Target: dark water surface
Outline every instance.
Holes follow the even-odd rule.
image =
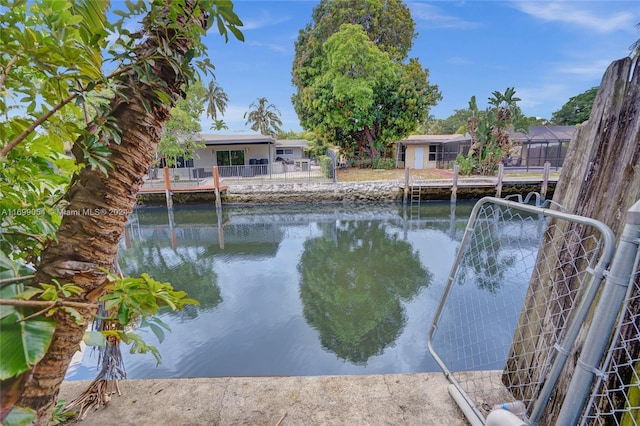
[[[370,374],[440,371],[426,347],[426,337],[473,204],[464,202],[453,206],[447,203],[424,203],[419,209],[393,204],[224,207],[219,215],[212,207],[146,208],[134,211],[119,253],[120,266],[125,274],[138,275],[144,271],[160,281],[168,281],[202,303],[178,313],[163,312],[161,318],[172,330],[160,344],[150,332],[140,331],[141,335],[161,350],[162,362],[158,367],[152,355],[130,355],[127,346],[122,347],[128,378],[210,377],[225,376]],[[71,380],[92,379],[96,374],[97,355],[86,349],[83,357],[72,365],[66,378]]]

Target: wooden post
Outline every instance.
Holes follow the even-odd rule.
[[[410,170],[407,166],[405,169],[405,178],[404,189],[403,204],[406,206],[408,202],[409,189],[410,181]]]
[[[545,200],[546,198],[547,193],[548,189],[548,185],[550,169],[550,162],[545,162],[544,167],[543,176],[543,180],[541,186],[541,196],[542,200]]]
[[[173,206],[171,190],[171,185],[169,173],[169,168],[165,166],[163,170],[164,173],[165,191],[167,207],[172,208]]]
[[[626,222],[626,214],[638,196],[640,185],[640,169],[637,162],[640,157],[640,145],[638,141],[640,126],[640,112],[637,107],[640,103],[640,62],[634,63],[630,57],[614,61],[606,71],[598,90],[588,121],[578,127],[571,140],[553,196],[554,204],[562,206],[565,212],[595,219],[605,223],[619,238]],[[558,300],[553,303],[536,303],[536,298],[547,301],[557,297],[557,289],[549,283],[538,281],[534,273],[515,335],[532,337],[519,342],[513,342],[509,354],[510,360],[503,377],[503,383],[511,383],[512,389],[518,389],[514,396],[519,398],[531,392],[530,388],[544,372],[530,354],[534,354],[537,346],[553,346],[559,320],[555,310],[557,306],[564,306],[565,300]],[[545,242],[557,241],[561,244],[546,244],[547,251],[538,254],[536,270],[552,267],[563,273],[562,257],[565,250],[574,250],[573,245],[559,246],[567,240],[563,236],[580,233],[579,238],[585,240],[591,230],[581,225],[555,221],[545,233]],[[555,424],[573,372],[576,367],[574,363],[568,362],[549,400],[555,402],[547,405],[539,424]],[[620,330],[622,335],[631,335],[638,332],[630,322]],[[625,398],[611,402],[617,407],[603,407],[609,410],[624,410]],[[639,342],[635,341],[624,349],[628,354],[640,351]],[[575,342],[574,348],[583,348],[585,332]],[[617,374],[609,378],[611,385],[621,386],[613,383],[621,375]],[[527,372],[526,376],[516,374],[514,367]],[[566,282],[567,289],[577,287],[577,283]],[[584,327],[590,325],[591,317],[586,318]],[[637,314],[637,305],[632,313]]]
[[[220,184],[219,172],[217,166],[213,166],[213,171],[214,189],[216,197],[215,204],[217,209],[221,208]]]
[[[504,164],[500,162],[498,170],[498,174],[496,190],[496,197],[501,199],[501,195],[503,182]]]
[[[452,186],[451,201],[453,203],[455,203],[457,199],[458,175],[459,177],[459,164],[455,163],[454,166],[454,170]]]

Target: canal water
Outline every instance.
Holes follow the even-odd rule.
[[[152,354],[130,355],[126,344],[122,348],[128,378],[160,378],[283,375],[336,375],[429,372],[440,370],[427,350],[426,337],[468,219],[473,203],[434,202],[406,208],[397,204],[343,205],[339,204],[238,207],[224,207],[219,213],[212,207],[141,208],[133,212],[119,251],[119,264],[125,274],[136,276],[144,272],[161,281],[168,281],[200,302],[200,307],[190,307],[178,313],[164,312],[160,318],[172,329],[160,344],[149,330],[137,330],[148,342],[157,345],[163,360],[158,366]],[[67,380],[93,379],[97,373],[97,352],[87,349],[82,357],[74,362],[67,373]]]

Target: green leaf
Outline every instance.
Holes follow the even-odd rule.
[[[2,424],[5,426],[20,426],[29,424],[33,422],[36,417],[36,413],[33,409],[14,406],[12,410],[9,412],[8,416],[4,419]]]
[[[42,317],[38,317],[23,321],[22,315],[17,312],[0,319],[0,358],[2,362],[0,366],[0,380],[4,380],[27,371],[43,358],[51,342],[55,328],[55,321]]]
[[[164,340],[165,336],[165,334],[161,327],[153,323],[149,323],[149,326],[156,337],[161,344]]]
[[[130,318],[129,307],[127,304],[122,304],[119,309],[118,312],[118,321],[123,325],[128,325],[129,323]]]
[[[7,257],[4,252],[0,251],[0,278],[12,278],[18,276],[18,264]],[[10,273],[5,276],[2,275],[2,270],[6,270]]]
[[[234,35],[238,40],[243,42],[245,41],[243,33],[234,26],[230,25],[228,28]]]
[[[34,287],[30,287],[21,292],[20,294],[16,295],[16,298],[22,300],[29,300],[33,298],[34,296],[42,294],[42,289]]]
[[[90,331],[84,333],[83,339],[84,343],[88,346],[98,346],[102,347],[106,346],[106,338],[101,332],[97,331]]]
[[[20,289],[19,285],[8,285],[0,287],[0,298],[5,299],[9,299],[13,298],[18,294]],[[17,312],[17,308],[13,306],[9,305],[0,305],[0,320],[4,318]],[[0,327],[0,333],[2,330]]]
[[[70,307],[63,307],[62,309],[70,315],[74,320],[77,324],[83,324],[85,321],[84,317],[83,317],[81,313],[74,308]]]

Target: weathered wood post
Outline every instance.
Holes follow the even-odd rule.
[[[404,180],[404,189],[403,204],[406,206],[408,202],[409,191],[410,179],[410,170],[407,166],[405,169]]]
[[[216,198],[215,203],[216,208],[219,209],[221,208],[221,204],[220,185],[219,171],[217,166],[213,166],[213,171],[214,189]]]
[[[544,167],[543,174],[543,178],[541,186],[541,196],[542,200],[545,200],[547,195],[549,178],[550,170],[550,162],[545,162]]]
[[[498,169],[498,173],[496,189],[496,196],[497,198],[501,198],[501,197],[503,182],[504,164],[500,162]]]
[[[165,166],[163,170],[164,174],[165,191],[167,207],[172,209],[173,203],[172,201],[171,186],[169,171],[169,168]]]
[[[452,184],[451,203],[455,203],[457,199],[458,175],[459,177],[459,164],[455,163],[454,166],[454,171]]]
[[[608,225],[619,238],[626,214],[634,201],[640,198],[640,96],[640,68],[637,62],[632,74],[633,62],[632,58],[625,58],[612,63],[606,71],[593,104],[589,120],[578,127],[571,141],[553,197],[553,202],[563,206],[565,212],[597,219]],[[515,360],[505,367],[503,383],[510,383],[512,389],[518,389],[517,399],[532,393],[533,381],[545,373],[538,368],[537,359],[526,355],[534,353],[537,346],[553,346],[543,339],[553,340],[562,324],[558,324],[559,318],[554,317],[554,305],[561,305],[565,302],[553,296],[554,288],[548,283],[537,282],[534,275],[525,301],[516,335],[529,337],[512,344],[509,357]],[[546,231],[544,245],[547,252],[539,253],[536,266],[555,261],[557,271],[562,274],[559,257],[571,247],[555,247],[551,242],[564,240],[556,237],[573,229],[584,242],[590,231],[577,225],[556,222]],[[575,365],[570,362],[566,365],[540,420],[540,424],[555,424]],[[640,346],[637,341],[628,351],[636,356],[640,350]],[[536,303],[535,297],[545,300],[557,299],[555,303]],[[583,339],[579,338],[575,346],[576,351],[582,351]],[[530,372],[525,375],[518,375],[517,370]],[[587,318],[584,325],[589,326],[592,318]],[[621,332],[633,333],[632,329]]]

